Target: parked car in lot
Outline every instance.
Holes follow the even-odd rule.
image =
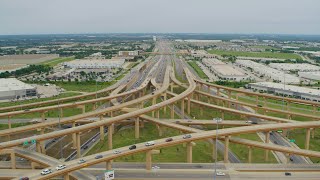
[[[145,142],[145,146],[152,146],[156,143],[154,141],[150,141],[146,143]]]
[[[136,145],[131,145],[129,148],[129,150],[131,150],[136,149]]]
[[[170,142],[174,140],[172,138],[168,138],[164,141],[166,142]]]
[[[52,173],[52,170],[50,169],[44,169],[41,173],[41,175],[46,175]]]
[[[99,159],[103,157],[102,155],[99,155],[95,156],[95,159]]]
[[[189,134],[187,134],[183,136],[183,139],[187,139],[193,137]]]
[[[66,168],[66,165],[58,165],[56,168],[56,170],[61,170]]]

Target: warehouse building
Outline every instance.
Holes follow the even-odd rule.
[[[75,60],[67,62],[64,63],[64,66],[69,68],[82,69],[100,69],[117,68],[121,68],[125,61],[125,59],[83,59],[81,60]]]
[[[283,96],[288,97],[311,101],[320,102],[320,90],[302,87],[290,85],[285,85],[280,83],[266,82],[261,82],[257,83],[251,83],[246,86],[256,91],[267,93],[271,93],[279,96]]]
[[[212,72],[217,76],[218,76],[220,80],[231,81],[241,81],[248,80],[248,76],[242,72],[236,69],[230,65],[226,64],[223,62],[217,59],[212,59],[204,58],[203,60],[202,58],[202,63]]]
[[[298,72],[298,74],[301,78],[313,80],[320,81],[320,71],[316,71],[314,72]]]
[[[286,71],[319,71],[320,69],[320,67],[315,65],[304,63],[299,64],[285,63],[270,63],[269,66],[276,69]]]
[[[35,87],[32,86],[22,82],[14,78],[8,78],[4,79],[4,78],[0,80],[0,100],[21,99],[19,98],[35,96],[37,95],[37,91]]]
[[[283,82],[287,84],[298,84],[300,83],[300,79],[297,77],[293,75],[289,74],[286,73],[262,64],[249,60],[236,60],[236,65],[237,65],[243,68],[244,67],[251,69],[253,71],[258,74],[262,76],[264,76],[264,78],[268,78],[274,81],[281,82]]]
[[[138,56],[139,55],[139,51],[119,51],[118,54],[121,58],[122,57],[125,56],[123,57],[132,56]]]

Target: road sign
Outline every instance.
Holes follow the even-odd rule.
[[[36,140],[34,139],[32,140],[31,141],[32,144],[36,144]]]
[[[23,144],[25,146],[26,146],[30,143],[28,141],[24,141]]]
[[[282,133],[284,131],[282,130],[277,130],[278,133]]]
[[[295,139],[289,139],[291,140],[289,141],[294,143],[295,141]]]
[[[110,180],[114,179],[114,170],[109,170],[105,171],[105,180]]]

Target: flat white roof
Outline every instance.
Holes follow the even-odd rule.
[[[281,83],[265,82],[260,82],[256,83],[251,83],[249,84],[256,85],[272,88],[284,90],[295,92],[308,94],[313,95],[320,96],[320,90],[314,89],[303,87],[291,85],[285,85]]]
[[[15,78],[1,78],[0,81],[0,92],[1,92],[16,90],[33,89],[36,88],[30,85],[20,81]]]

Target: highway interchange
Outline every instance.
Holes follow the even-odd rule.
[[[246,94],[267,99],[280,99],[285,101],[289,104],[304,104],[313,107],[319,107],[319,103],[287,98],[283,98],[210,84],[201,80],[194,71],[182,58],[173,55],[174,50],[169,41],[159,41],[156,48],[158,52],[130,71],[121,81],[110,87],[96,93],[91,93],[78,96],[13,107],[0,108],[0,117],[6,117],[10,123],[14,123],[16,115],[38,112],[43,113],[50,110],[59,109],[62,113],[64,108],[77,107],[86,104],[101,104],[91,111],[58,120],[45,121],[43,116],[41,123],[26,126],[1,130],[0,154],[8,154],[14,160],[18,156],[53,170],[49,175],[40,175],[42,169],[32,169],[23,175],[33,179],[48,179],[63,176],[65,180],[71,178],[82,179],[94,179],[97,174],[82,170],[105,162],[107,170],[111,168],[112,160],[116,158],[142,152],[146,153],[145,171],[140,171],[134,175],[128,171],[122,170],[121,175],[123,179],[129,177],[141,179],[141,178],[204,179],[210,178],[213,174],[212,170],[200,174],[193,171],[195,167],[189,166],[187,170],[195,173],[183,174],[184,165],[175,165],[175,169],[180,169],[181,173],[172,174],[160,169],[157,176],[150,172],[152,164],[152,150],[185,143],[187,147],[187,162],[192,164],[192,142],[198,140],[208,140],[214,145],[213,140],[217,135],[215,130],[207,131],[200,130],[194,127],[200,126],[215,125],[213,120],[194,120],[189,117],[191,105],[197,105],[210,108],[225,113],[239,114],[259,124],[248,123],[244,120],[224,121],[220,124],[233,127],[219,130],[219,139],[218,150],[224,154],[224,164],[218,165],[221,167],[240,162],[228,147],[230,142],[263,149],[280,153],[284,156],[284,161],[292,157],[292,163],[307,163],[306,157],[320,157],[320,152],[309,150],[310,133],[315,128],[320,128],[319,116],[293,112],[288,109],[284,110],[274,109],[241,102],[236,99],[231,98],[231,92]],[[130,145],[112,150],[101,152],[102,158],[96,159],[96,154],[83,157],[86,161],[83,165],[78,163],[81,153],[81,146],[80,133],[93,129],[100,129],[100,139],[108,138],[108,148],[112,149],[112,138],[115,125],[129,120],[133,120],[136,133],[139,137],[140,124],[146,122],[179,130],[183,133],[172,138],[174,141],[166,142],[166,138],[154,140],[156,145],[146,147],[144,143],[136,144],[137,149],[129,150]],[[67,135],[72,135],[73,146],[77,152],[77,157],[64,163],[67,167],[56,172],[55,168],[59,161],[45,154],[44,142],[52,139],[61,137]],[[298,128],[307,129],[306,142],[306,149],[300,149],[289,144],[282,134],[270,132],[280,129],[285,130]],[[220,178],[231,179],[268,177],[268,173],[246,173],[235,170],[231,171],[219,167],[221,171],[226,172],[226,176]],[[266,143],[232,137],[236,135],[250,133],[263,133]],[[282,118],[265,115],[250,111],[249,108],[286,114],[288,118]],[[36,151],[28,152],[21,145],[26,141],[32,140],[36,140]],[[302,179],[307,177],[311,179],[319,175],[316,165],[315,173],[307,174],[301,173],[293,174],[292,178]],[[38,130],[40,134],[29,137],[13,139],[15,134]],[[60,124],[72,124],[72,128],[54,131],[47,131],[46,128],[56,126]],[[171,119],[159,119],[159,109],[170,111]],[[292,120],[292,116],[299,116],[310,119],[309,123]],[[181,87],[185,90],[179,94],[175,94],[171,89],[175,87]],[[0,170],[0,178],[19,178],[18,174],[8,177]],[[96,118],[96,120],[87,122],[77,126],[76,124],[89,118]],[[274,178],[285,178],[284,173],[273,173]],[[191,133],[192,137],[187,139],[181,137],[187,133]],[[18,162],[11,162],[11,168],[15,169]],[[175,113],[180,115],[181,119],[173,119]],[[220,105],[212,104],[210,100],[217,101]],[[145,107],[147,101],[152,102],[151,106]],[[201,101],[201,97],[206,97],[208,102]],[[269,172],[278,171],[268,167]],[[156,99],[160,97],[162,101],[157,103]],[[180,82],[176,76],[180,77],[184,81]],[[115,155],[114,150],[122,151]],[[152,117],[145,114],[152,112]],[[303,166],[301,171],[306,170]],[[91,99],[80,99],[90,97]]]

